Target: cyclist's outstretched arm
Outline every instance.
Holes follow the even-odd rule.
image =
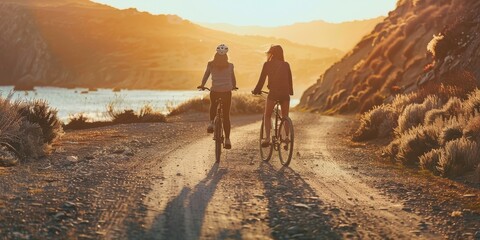
[[[236,76],[235,78],[234,67],[232,63],[232,70],[231,75],[232,75],[231,77],[233,89],[234,90],[238,89],[237,87]]]
[[[204,87],[207,81],[210,76],[211,72],[211,66],[210,61],[207,65],[206,70],[203,77],[202,82],[200,86],[197,88]]]
[[[253,91],[254,94],[258,94],[262,92],[261,91],[263,87],[267,76],[266,69],[266,63],[264,63],[260,77],[258,82],[254,90]]]

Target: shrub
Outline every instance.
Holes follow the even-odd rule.
[[[243,114],[262,113],[264,110],[265,99],[260,97],[256,97],[250,94],[234,94],[232,97],[231,110],[231,114]],[[209,96],[201,98],[197,98],[191,99],[181,104],[174,108],[170,108],[169,111],[170,111],[169,116],[173,116],[193,111],[200,112],[209,112],[210,100]]]
[[[17,151],[17,155],[21,158],[26,160],[37,159],[41,158],[41,157],[45,156],[48,149],[48,145],[44,138],[43,131],[40,125],[36,123],[32,123],[28,121],[23,121],[20,134],[20,141],[13,143]]]
[[[394,129],[396,125],[397,114],[393,108],[389,105],[383,105],[375,107],[370,111],[363,115],[360,121],[360,126],[354,135],[353,140],[358,141],[363,141],[372,139],[378,137],[385,137],[390,136]]]
[[[385,153],[393,159],[397,156],[399,149],[400,143],[401,143],[399,138],[395,139],[391,142],[389,144],[386,148],[385,146],[384,153]]]
[[[479,146],[476,142],[468,140],[464,138],[460,138],[449,142],[445,145],[444,150],[440,156],[437,169],[442,176],[447,177],[455,177],[463,174],[469,171],[472,171],[479,164],[480,156]]]
[[[432,124],[436,119],[440,118],[443,120],[452,116],[454,116],[461,111],[462,105],[462,103],[460,99],[456,97],[451,97],[448,101],[441,109],[433,109],[427,112],[425,116],[425,120],[424,123],[425,125]]]
[[[231,113],[234,114],[246,114],[259,113],[263,113],[264,110],[265,100],[261,98],[257,97],[253,97],[252,95],[248,94],[236,94],[232,96],[232,100]]]
[[[480,141],[480,116],[477,116],[469,120],[466,126],[463,130],[463,134],[465,138],[476,141],[478,144]]]
[[[169,109],[169,116],[173,116],[181,114],[192,111],[203,112],[207,112],[209,111],[210,99],[207,95],[206,97],[198,98],[194,98],[182,103],[176,107],[174,108]]]
[[[166,116],[160,112],[154,110],[153,107],[147,104],[148,105],[144,105],[140,110],[138,118],[141,122],[166,122]]]
[[[434,149],[426,153],[419,158],[421,168],[427,170],[432,171],[435,175],[439,174],[437,167],[440,157],[442,153],[442,149]]]
[[[475,114],[475,113],[480,111],[480,90],[478,89],[474,90],[476,91],[471,92],[468,96],[467,100],[463,102],[462,107],[464,113],[467,114]]]
[[[438,134],[438,128],[435,126],[429,126],[425,127],[421,126],[418,126],[406,132],[400,136],[398,150],[397,159],[401,161],[404,165],[414,165],[419,163],[419,157],[433,149],[439,147],[439,144],[437,140]]]
[[[57,110],[49,107],[45,100],[35,100],[31,102],[24,102],[19,105],[19,112],[21,116],[22,116],[31,123],[37,124],[41,129],[43,135],[43,139],[45,143],[51,144],[63,134],[63,131],[61,122],[57,116]]]
[[[399,95],[398,95],[394,98],[391,104],[393,108],[395,108],[398,113],[399,113],[403,112],[406,107],[407,106],[413,103],[419,103],[423,102],[424,98],[420,93],[416,92],[412,93],[405,94]]]
[[[22,119],[17,110],[18,103],[11,103],[9,95],[6,99],[0,98],[0,145],[6,147],[11,150],[15,150],[14,149],[11,144],[19,141],[20,130]]]
[[[438,97],[430,95],[426,98],[422,104],[412,104],[407,106],[403,112],[399,117],[398,122],[398,126],[395,130],[396,134],[401,134],[408,130],[421,124],[424,122],[426,112],[432,109],[438,108],[442,105]]]
[[[69,117],[69,121],[68,122],[65,126],[65,129],[81,129],[85,127],[90,121],[90,119],[82,113],[78,113],[80,114],[73,115]]]
[[[463,131],[461,126],[457,125],[449,125],[451,126],[446,126],[442,131],[441,135],[440,136],[440,142],[442,145],[450,141],[461,138],[463,135]]]

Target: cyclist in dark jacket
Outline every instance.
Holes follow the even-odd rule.
[[[213,60],[208,63],[201,85],[197,87],[202,90],[211,74],[212,78],[212,85],[210,89],[210,122],[207,129],[207,133],[213,133],[214,125],[213,121],[215,117],[217,108],[217,100],[221,97],[223,104],[223,123],[225,134],[225,149],[231,149],[230,132],[231,127],[230,118],[230,108],[231,104],[232,90],[237,89],[236,84],[236,80],[234,72],[234,65],[228,62],[228,55],[227,57],[228,48],[226,45],[222,44],[217,47],[217,52],[215,55]]]
[[[252,92],[254,94],[261,94],[261,92],[267,77],[268,77],[268,82],[267,86],[269,90],[269,93],[266,101],[264,117],[265,119],[265,124],[266,138],[262,140],[262,147],[268,147],[270,143],[271,117],[276,101],[280,101],[282,117],[287,117],[289,113],[290,96],[293,95],[293,86],[292,75],[289,63],[284,60],[284,55],[282,47],[279,45],[272,45],[267,53],[267,62],[264,63],[259,80],[255,88]]]

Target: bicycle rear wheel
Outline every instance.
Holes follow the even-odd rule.
[[[282,119],[279,130],[278,129],[279,145],[278,149],[279,157],[280,161],[283,166],[288,166],[290,163],[293,155],[294,139],[294,133],[293,124],[290,118],[286,117],[287,118]]]
[[[265,137],[266,139],[265,126],[265,120],[266,119],[262,118],[262,122],[260,131],[260,135],[259,144],[261,157],[262,161],[269,161],[271,158],[273,150],[273,144],[269,144],[271,145],[268,147],[262,147],[262,142]],[[271,130],[272,132],[272,129]]]
[[[222,145],[223,140],[222,133],[222,124],[219,118],[215,118],[214,122],[215,128],[214,127],[215,145],[215,154],[216,162],[219,162],[221,157]]]

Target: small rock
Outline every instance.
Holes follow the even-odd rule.
[[[115,149],[114,149],[112,153],[115,154],[122,154],[127,150],[124,148],[117,148]]]
[[[480,231],[477,231],[474,236],[475,239],[480,239]]]
[[[309,210],[311,208],[307,205],[302,203],[297,203],[295,204],[292,205],[298,208],[301,208]]]
[[[454,211],[451,213],[451,217],[460,217],[464,214],[460,211]]]
[[[54,215],[54,219],[58,221],[59,221],[66,218],[67,217],[65,213],[63,212],[58,212],[58,213]]]
[[[67,209],[76,209],[77,207],[77,205],[75,203],[67,201],[67,202],[64,203],[62,207],[62,208]]]
[[[291,236],[292,239],[301,238],[302,238],[306,235],[305,234],[299,233],[300,234],[295,234]]]
[[[78,162],[78,157],[76,156],[69,156],[65,159],[68,161],[72,163],[74,163]]]
[[[411,212],[413,210],[411,208],[407,207],[403,207],[402,210],[407,212]]]
[[[182,176],[182,174],[181,173],[177,173],[176,176]]]
[[[94,156],[88,155],[90,156],[86,156],[85,159],[88,160],[92,160],[96,158]]]
[[[291,226],[293,227],[289,227],[287,230],[288,233],[290,234],[294,234],[299,232],[300,228],[297,226]]]

